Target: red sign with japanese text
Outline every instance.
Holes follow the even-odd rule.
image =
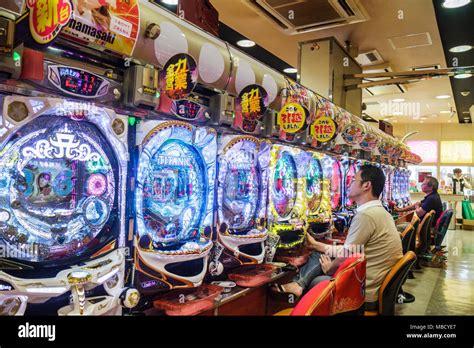
[[[63,27],[68,23],[71,18],[72,10],[72,6],[70,0],[27,0],[27,6],[30,12],[29,15],[29,21],[30,33],[35,41],[40,44],[47,44],[53,40],[60,32]]]

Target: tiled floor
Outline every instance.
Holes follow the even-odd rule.
[[[414,295],[416,299],[413,303],[396,305],[396,315],[474,315],[474,231],[464,230],[450,230],[447,235],[443,245],[447,245],[448,255],[447,269],[423,267],[422,271],[416,271],[415,274],[416,279],[408,279],[403,287],[404,291],[408,292]]]

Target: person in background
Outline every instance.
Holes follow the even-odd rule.
[[[271,291],[287,296],[291,294],[298,297],[324,279],[331,278],[346,255],[350,254],[352,250],[362,249],[367,261],[366,268],[366,287],[365,310],[374,310],[378,309],[378,291],[386,275],[393,266],[402,256],[402,246],[400,237],[392,217],[383,207],[380,198],[385,182],[385,176],[381,169],[372,165],[363,165],[350,182],[348,197],[356,203],[358,207],[350,225],[344,245],[328,245],[317,241],[308,234],[306,243],[310,249],[314,250],[307,264],[302,267],[299,273],[292,282],[284,285],[276,284]]]
[[[453,194],[464,194],[464,188],[466,188],[470,189],[471,187],[470,183],[467,180],[462,174],[462,170],[459,168],[455,168],[453,171],[453,175],[452,179],[453,183]]]
[[[435,210],[435,215],[432,221],[432,226],[433,228],[441,215],[443,211],[443,207],[441,199],[437,191],[439,186],[437,179],[431,176],[427,176],[424,180],[421,187],[423,192],[427,195],[424,198],[424,199],[409,206],[402,208],[395,207],[394,210],[397,212],[402,212],[415,210],[415,212],[420,219],[424,217],[426,213],[432,210]]]

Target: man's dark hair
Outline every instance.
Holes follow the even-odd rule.
[[[372,194],[378,198],[383,191],[385,184],[385,177],[384,173],[382,169],[378,167],[373,165],[368,164],[360,167],[361,176],[362,182],[371,182],[372,188]]]
[[[459,168],[455,168],[453,171],[453,173],[457,174],[458,173],[462,173],[462,170]]]
[[[427,176],[426,175],[425,180],[427,180],[427,185],[431,187],[433,191],[437,191],[439,186],[438,180],[435,178],[431,176]]]

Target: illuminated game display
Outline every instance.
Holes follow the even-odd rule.
[[[0,153],[0,243],[7,252],[7,262],[12,261],[17,265],[9,270],[0,271],[0,282],[19,295],[24,295],[29,303],[27,309],[64,315],[101,314],[117,314],[121,312],[118,299],[123,290],[125,247],[124,211],[126,166],[128,158],[126,139],[113,131],[112,122],[121,122],[125,131],[126,121],[109,110],[98,108],[90,104],[72,103],[60,99],[42,98],[4,97],[3,116],[10,130],[1,138]],[[108,295],[96,298],[84,296],[84,285],[89,289],[103,288]],[[72,291],[73,300],[70,306],[67,291]],[[56,300],[42,305],[52,298]]]
[[[330,186],[330,178],[324,175],[323,168],[327,161],[329,156],[312,151],[308,151],[307,153],[309,157],[306,174],[306,197],[307,215],[308,229],[314,234],[318,234],[327,231],[330,225],[331,215]]]
[[[138,126],[137,142],[140,146],[135,202],[136,216],[136,246],[135,255],[137,272],[135,282],[140,291],[145,294],[181,287],[195,287],[201,284],[207,269],[208,254],[212,246],[210,238],[213,224],[213,212],[217,145],[215,130],[205,127],[195,127],[182,121],[143,121]]]
[[[326,177],[330,178],[330,196],[331,210],[334,212],[339,212],[342,206],[342,187],[343,175],[339,161],[334,157],[328,156],[326,163],[323,168],[327,173]]]
[[[254,137],[248,136],[224,135],[219,139],[218,162],[219,168],[217,194],[218,226],[218,240],[225,248],[220,259],[224,267],[230,268],[246,264],[262,263],[265,254],[264,245],[267,235],[265,224],[267,209],[267,198],[268,170],[270,150],[270,143],[266,141],[261,141]]]
[[[350,186],[353,180],[358,169],[358,166],[355,160],[347,159],[342,161],[342,168],[344,172],[344,183],[343,204],[345,211],[350,211],[355,210],[356,206],[355,202],[349,199],[348,195]]]
[[[278,247],[281,249],[290,249],[295,247],[304,241],[307,226],[303,217],[306,213],[305,209],[304,166],[307,162],[303,160],[305,153],[296,148],[274,144],[271,149],[270,158],[269,199],[268,225],[270,232],[278,234],[281,238]]]

